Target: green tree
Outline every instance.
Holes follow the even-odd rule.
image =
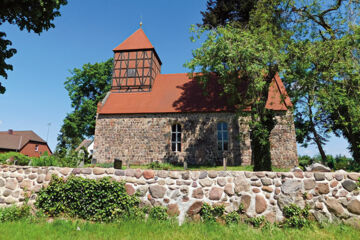
[[[359,1],[346,1],[342,0],[326,1],[319,1],[313,0],[308,5],[292,4],[292,14],[287,27],[296,33],[294,40],[288,47],[288,66],[284,80],[289,88],[292,99],[296,106],[295,117],[297,129],[297,137],[300,142],[313,141],[318,147],[324,163],[327,159],[322,146],[325,142],[329,132],[334,132],[337,136],[342,135],[350,142],[350,149],[355,160],[360,163],[360,130],[358,126],[359,116],[358,112],[359,100],[359,59],[358,55],[359,43],[359,29],[355,22],[359,21]]]
[[[63,5],[67,5],[67,0],[6,0],[4,1],[0,1],[0,26],[4,23],[15,24],[22,30],[26,29],[29,32],[33,31],[38,34],[45,30],[55,27],[52,21],[55,17],[60,16],[59,8]],[[6,59],[10,58],[16,53],[16,49],[9,47],[12,45],[11,41],[5,39],[6,33],[0,31],[0,75],[6,79],[7,75],[6,71],[13,70],[12,65],[6,63]],[[5,93],[5,87],[0,83],[0,94]]]
[[[257,3],[257,0],[245,0],[247,1],[241,0],[207,0],[207,7],[206,11],[202,11],[201,13],[203,17],[202,20],[202,24],[198,24],[198,26],[208,27],[215,28],[219,26],[224,26],[228,23],[233,22],[237,22],[245,25],[249,22],[250,18],[250,13],[255,7]]]
[[[113,63],[112,58],[104,62],[92,64],[84,64],[81,69],[76,68],[71,71],[72,76],[67,78],[65,83],[65,87],[69,94],[73,111],[66,116],[58,136],[57,152],[62,153],[66,153],[66,151],[76,148],[84,138],[94,136],[97,107],[97,103],[102,100],[110,89],[111,85]]]
[[[320,88],[324,87],[319,79],[321,74],[317,70],[319,62],[323,60],[318,57],[322,50],[318,43],[307,40],[302,41],[294,42],[288,47],[288,67],[283,80],[289,91],[293,104],[295,104],[294,118],[295,122],[297,142],[306,148],[310,143],[314,143],[317,145],[321,158],[323,164],[326,163],[326,155],[323,146],[327,141],[329,130],[329,126],[326,114],[321,107],[318,94]]]
[[[251,130],[252,150],[255,171],[262,170],[271,170],[271,161],[269,136],[276,123],[274,111],[264,108],[268,97],[268,90],[272,79],[279,70],[286,59],[286,55],[283,50],[291,37],[291,33],[280,29],[282,18],[276,15],[280,7],[286,7],[281,4],[281,1],[262,0],[257,2],[256,7],[252,12],[247,28],[239,27],[239,23],[230,23],[225,26],[219,26],[215,29],[210,29],[202,27],[193,30],[197,35],[197,39],[206,31],[207,37],[200,48],[193,51],[193,56],[192,60],[186,63],[192,74],[198,71],[204,74],[198,76],[200,83],[206,85],[210,75],[216,74],[219,83],[224,89],[223,93],[232,105],[237,106],[239,116],[244,116],[248,121]],[[248,111],[243,111],[243,109],[248,107],[252,108]],[[238,91],[244,87],[246,85],[246,91]]]
[[[287,59],[280,71],[289,93],[295,106],[295,123],[298,142],[306,146],[310,143],[316,143],[324,164],[326,160],[326,155],[323,147],[329,137],[328,133],[333,132],[337,135],[343,135],[349,142],[351,151],[355,159],[360,163],[360,132],[357,126],[358,118],[357,114],[358,98],[358,84],[357,80],[358,68],[357,23],[359,19],[359,0],[343,0],[279,1],[236,1],[208,0],[207,11],[202,12],[203,18],[202,26],[213,28],[224,25],[230,22],[237,22],[237,27],[244,28],[250,22],[251,28],[264,26],[260,24],[253,24],[252,20],[257,13],[262,12],[265,19],[269,21],[266,25],[277,25],[285,32],[292,32],[291,41],[284,45],[283,51],[287,53]],[[269,8],[274,12],[269,12],[273,17],[269,19],[264,11],[260,11],[259,6],[265,7],[274,4],[278,7]],[[266,47],[261,51],[267,51]]]

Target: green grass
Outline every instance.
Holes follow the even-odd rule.
[[[193,171],[210,170],[223,171],[225,167],[221,166],[190,166],[189,165],[188,170]],[[182,171],[184,170],[183,166],[180,166],[168,164],[160,164],[160,168],[155,168],[158,170],[173,170]],[[253,166],[228,166],[226,171],[253,171]],[[98,167],[109,168],[114,167],[112,163],[100,163],[96,164],[92,164],[94,165],[88,164],[83,167]],[[135,169],[150,169],[149,165],[130,165],[130,168]],[[289,170],[290,169],[275,168],[274,166],[272,169],[273,172],[288,172]],[[123,166],[122,169],[126,170],[126,166]]]
[[[341,225],[329,225],[322,228],[315,226],[302,229],[281,229],[274,226],[261,229],[256,229],[244,224],[229,226],[225,226],[218,224],[192,223],[187,223],[180,226],[173,222],[127,222],[107,224],[61,220],[56,220],[51,223],[43,222],[33,223],[24,221],[20,222],[8,222],[0,224],[0,239],[22,239],[59,239],[64,240],[69,239],[73,240],[78,239],[147,239],[155,240],[160,239],[172,239],[170,240],[184,239],[188,240],[195,239],[199,240],[204,239],[208,240],[215,239],[259,239],[263,240],[272,239],[292,239],[307,240],[314,239],[318,240],[327,239],[359,239],[360,235],[359,231],[349,226]]]

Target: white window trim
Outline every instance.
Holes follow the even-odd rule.
[[[177,152],[181,152],[181,150],[179,151],[178,146],[179,143],[181,146],[181,141],[182,135],[181,131],[179,131],[178,127],[181,126],[180,124],[176,123],[176,124],[172,124],[171,126],[171,149],[173,152]],[[175,141],[172,140],[172,135],[175,134]],[[174,144],[175,142],[175,151],[172,148],[172,144]],[[177,137],[180,132],[180,142],[178,139],[178,137]],[[175,131],[174,133],[172,127],[175,125]]]
[[[221,140],[220,138],[221,146],[221,151],[227,151],[228,151],[229,147],[229,137],[228,124],[226,122],[222,121],[220,122],[218,122],[217,127],[217,132],[221,134]],[[228,138],[226,141],[224,138],[224,133],[226,132],[228,136]],[[227,146],[227,150],[224,149],[224,143],[227,143],[228,147]],[[223,127],[225,123],[227,125],[227,129],[225,130]],[[218,126],[220,123],[221,128],[219,131]],[[219,139],[217,137],[217,139],[219,143]]]

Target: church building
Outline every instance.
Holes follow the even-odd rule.
[[[228,105],[225,99],[220,96],[221,89],[214,79],[207,87],[207,95],[203,94],[202,86],[194,79],[190,78],[186,73],[168,74],[161,74],[161,60],[155,49],[141,28],[114,49],[114,65],[111,91],[106,96],[97,106],[97,112],[94,142],[94,158],[99,163],[112,162],[117,159],[134,164],[147,164],[155,161],[182,164],[185,160],[188,164],[207,165],[220,165],[225,157],[229,165],[251,165],[251,145],[249,128],[245,119],[240,119],[236,116],[234,108]],[[269,88],[269,96],[265,107],[276,111],[277,124],[272,131],[270,136],[272,165],[277,167],[288,168],[293,167],[298,164],[294,123],[290,109],[292,105],[280,78],[277,74],[272,81]]]

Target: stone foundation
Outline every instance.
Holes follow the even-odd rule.
[[[236,211],[242,202],[246,215],[250,217],[264,216],[271,222],[283,220],[282,210],[284,206],[294,203],[302,207],[308,204],[314,217],[319,220],[334,220],[341,219],[348,221],[360,218],[360,195],[357,185],[357,181],[360,176],[360,173],[349,173],[342,171],[333,173],[309,172],[251,172],[229,171],[160,171],[133,169],[123,170],[116,170],[112,168],[74,168],[8,166],[0,166],[0,206],[23,203],[26,192],[30,194],[30,203],[35,202],[36,194],[43,187],[47,187],[52,174],[66,178],[72,174],[86,178],[94,179],[109,177],[116,181],[125,181],[127,192],[133,194],[138,191],[143,205],[150,205],[155,206],[160,205],[167,206],[170,214],[176,214],[181,222],[187,217],[196,217],[203,203],[216,204],[223,204],[227,212]]]
[[[251,165],[251,146],[249,129],[244,118],[240,119],[233,113],[174,113],[172,114],[147,114],[109,115],[101,115],[97,116],[94,143],[94,158],[100,163],[113,162],[116,157],[124,162],[122,163],[130,162],[132,164],[147,164],[154,161],[176,163],[181,163],[185,161],[189,164],[204,165],[222,165],[223,158],[226,157],[228,165]],[[271,147],[272,165],[276,167],[287,168],[292,168],[298,164],[294,123],[291,112],[278,112],[276,118],[278,123],[273,130],[270,137]],[[222,152],[217,149],[217,123],[222,121],[227,122],[229,131],[229,151]],[[182,152],[171,152],[171,126],[179,123],[182,127]]]

